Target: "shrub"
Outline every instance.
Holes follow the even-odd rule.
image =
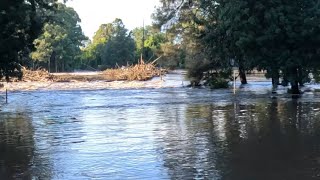
[[[206,85],[210,87],[212,89],[228,88],[229,86],[229,81],[223,78],[217,77],[213,77],[211,78],[206,81]]]

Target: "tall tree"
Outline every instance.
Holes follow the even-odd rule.
[[[267,70],[273,80],[274,85],[276,85],[280,76],[279,74],[280,70],[285,78],[289,80],[292,88],[292,93],[299,94],[299,81],[301,85],[306,74],[310,71],[311,67],[315,67],[319,64],[312,60],[319,58],[319,29],[318,22],[320,22],[319,13],[319,2],[312,0],[303,0],[290,2],[282,0],[274,1],[261,1],[239,0],[233,3],[229,2],[220,4],[221,8],[220,24],[222,24],[226,31],[225,36],[229,32],[233,38],[228,46],[230,50],[235,50],[239,49],[244,61],[258,68]],[[238,4],[236,7],[234,3]]]
[[[204,73],[213,70],[217,73],[225,69],[229,72],[229,64],[222,61],[227,58],[222,55],[220,46],[217,46],[218,40],[213,38],[217,32],[216,27],[217,17],[216,10],[217,6],[216,1],[202,0],[176,0],[172,1],[168,0],[161,0],[161,6],[156,11],[153,16],[156,25],[158,25],[171,34],[176,34],[175,38],[179,43],[181,48],[183,48],[185,52],[186,66],[188,70],[188,74],[195,85],[199,84],[200,80],[204,77]],[[220,48],[213,48],[218,47]]]
[[[123,23],[121,19],[116,18],[112,23],[109,23],[100,25],[99,29],[94,34],[92,42],[87,45],[83,50],[82,60],[89,66],[96,68],[100,66],[104,66],[104,61],[103,63],[102,59],[104,48],[108,42],[114,34],[116,30],[115,25],[118,21],[119,22]]]
[[[148,60],[152,59],[156,59],[158,55],[158,51],[160,50],[162,43],[166,42],[167,40],[164,33],[160,32],[158,29],[151,26],[146,26],[145,28],[141,27],[133,29],[132,33],[135,43],[136,48],[135,59],[139,59],[142,53],[143,59]]]
[[[121,19],[117,19],[111,23],[112,25],[112,32],[110,35],[109,39],[106,43],[104,47],[102,49],[101,60],[103,65],[107,67],[115,67],[113,66],[118,65],[120,66],[130,64],[134,62],[134,58],[135,44],[133,39],[123,23]]]
[[[57,0],[17,0],[13,1],[9,0],[2,0],[0,3],[0,25],[1,23],[0,30],[0,77],[1,79],[4,75],[8,81],[10,76],[17,76],[21,77],[22,73],[21,72],[20,64],[25,58],[33,47],[32,41],[38,36],[41,31],[44,22],[47,18],[43,15],[49,11],[53,11]]]
[[[81,28],[79,24],[80,20],[78,15],[74,9],[66,6],[66,5],[59,3],[57,5],[57,9],[49,23],[46,23],[43,29],[43,33],[34,41],[34,44],[36,49],[31,55],[32,59],[36,61],[41,61],[48,62],[49,66],[49,70],[53,68],[55,72],[64,71],[69,71],[73,69],[75,64],[81,53],[80,46],[83,46],[83,41],[87,39],[84,35]]]
[[[228,66],[229,59],[234,59],[238,63],[242,82],[245,83],[245,79],[242,75],[244,70],[255,68],[267,70],[267,75],[273,79],[273,84],[277,85],[280,77],[291,82],[292,93],[299,94],[299,86],[307,79],[307,75],[310,71],[317,73],[319,55],[319,46],[320,40],[319,35],[320,9],[318,0],[307,0],[287,1],[283,0],[267,1],[240,0],[228,1],[217,0],[213,1],[205,0],[195,0],[191,1],[177,0],[172,1],[166,0],[161,0],[162,6],[157,10],[156,22],[164,24],[163,22],[174,24],[193,23],[197,25],[203,25],[205,30],[200,33],[199,40],[206,50],[206,54],[209,60],[215,67],[217,62],[221,65]],[[200,72],[205,71],[209,69],[201,69]]]

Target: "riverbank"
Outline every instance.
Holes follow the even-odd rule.
[[[149,80],[145,81],[110,81],[102,78],[101,72],[89,72],[67,73],[57,73],[51,74],[62,79],[66,79],[67,76],[70,79],[67,81],[42,81],[44,82],[36,81],[32,81],[26,82],[22,81],[16,82],[3,83],[3,88],[0,88],[0,92],[4,92],[7,88],[10,91],[25,91],[48,90],[88,90],[111,89],[124,89],[147,88],[161,88],[180,87],[188,85],[188,81],[185,81],[184,77],[185,71],[173,71],[163,76],[159,77],[155,77]]]
[[[74,90],[78,89],[85,90],[108,89],[112,89],[139,88],[146,87],[151,83],[146,82],[136,81],[113,81],[111,82],[101,81],[83,82],[79,81],[81,82],[18,82],[6,83],[4,84],[4,88],[0,89],[0,91],[5,91],[6,88],[10,91],[24,91],[45,90]],[[157,81],[157,82],[154,81],[153,85],[150,87],[157,88],[161,87],[161,81]]]
[[[0,93],[6,92],[6,88],[9,92],[22,91],[32,91],[75,90],[93,90],[116,89],[136,89],[151,88],[155,89],[164,88],[175,88],[188,87],[191,83],[185,78],[186,72],[185,70],[175,70],[167,73],[167,74],[160,77],[153,77],[152,79],[145,81],[112,81],[103,79],[104,75],[99,72],[88,72],[66,73],[52,73],[52,75],[61,79],[68,79],[68,81],[22,81],[6,83],[3,83],[3,87],[0,87]],[[250,92],[256,94],[272,94],[272,88],[271,81],[262,76],[249,76],[247,77],[249,84],[245,85],[240,84],[239,80],[237,80],[236,85],[236,90],[237,94],[242,93]],[[308,84],[300,90],[304,92],[309,93],[318,93],[320,88],[319,84]],[[285,87],[279,86],[275,93],[279,95],[286,94],[289,87]],[[228,92],[233,92],[233,86],[230,85]]]

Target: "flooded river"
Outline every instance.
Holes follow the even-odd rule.
[[[276,98],[270,98],[270,83],[256,81],[238,91],[237,97],[233,95],[231,90],[192,89],[179,87],[130,89],[53,91],[14,92],[9,94],[9,104],[0,106],[0,179],[54,179],[58,180],[101,179],[185,179],[250,180],[271,179],[275,180],[308,179],[320,179],[320,96],[316,94],[305,94],[301,99],[293,100],[281,94]],[[167,80],[175,81],[177,75],[168,75]]]

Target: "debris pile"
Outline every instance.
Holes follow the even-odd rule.
[[[42,69],[35,70],[35,71],[27,69],[28,68],[23,67],[22,70],[23,74],[22,81],[29,82],[37,81],[40,82],[57,81],[58,79],[53,75],[49,73],[46,70]]]
[[[156,60],[150,63],[145,63],[141,59],[139,64],[126,67],[120,67],[113,69],[108,69],[102,72],[98,72],[86,74],[80,73],[49,73],[47,70],[43,69],[34,70],[30,70],[24,67],[22,69],[23,76],[21,81],[28,82],[79,82],[102,81],[146,81],[152,79],[153,77],[160,76],[166,73],[166,71],[158,68],[154,65]],[[9,80],[15,82],[19,81],[19,79],[15,78]]]
[[[123,80],[132,81],[136,80],[139,81],[144,81],[152,79],[153,77],[160,76],[165,73],[164,70],[157,68],[154,64],[155,61],[151,63],[145,63],[142,61],[138,64],[127,67],[123,67],[114,69],[108,69],[103,72],[108,80],[117,81],[125,81]]]

